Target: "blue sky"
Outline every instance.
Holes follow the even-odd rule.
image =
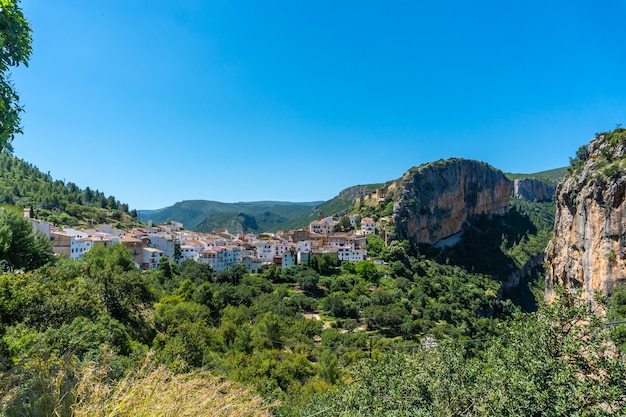
[[[596,132],[614,129],[617,123],[626,123],[626,43],[623,31],[626,11],[626,0],[580,1],[348,1],[106,0],[23,0],[21,5],[33,29],[33,53],[29,67],[15,69],[12,77],[26,110],[22,117],[24,134],[14,140],[15,155],[62,180],[97,189],[139,209],[161,208],[182,200],[201,199],[229,202],[266,200],[309,201],[328,200],[350,185],[382,182],[399,177],[411,167],[442,158],[458,157],[482,160],[506,172],[535,172],[567,165],[569,157]]]

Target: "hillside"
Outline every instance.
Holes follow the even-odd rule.
[[[226,228],[233,233],[244,232],[253,232],[257,233],[288,228],[299,218],[308,217],[312,212],[316,215],[319,202],[292,203],[284,202],[255,202],[223,203],[214,201],[198,200],[190,200],[176,203],[172,206],[154,211],[139,211],[139,219],[145,223],[151,220],[155,225],[172,220],[183,223],[186,228],[197,231],[208,232],[215,228]]]
[[[324,202],[307,202],[299,203],[266,201],[254,202],[224,203],[214,201],[198,200],[193,200],[178,202],[172,206],[156,210],[139,210],[139,220],[145,223],[151,220],[155,225],[172,220],[183,223],[187,229],[203,232],[209,232],[216,228],[227,228],[231,233],[248,232],[258,233],[300,228],[317,219],[320,212],[329,215],[346,213],[352,209],[356,198],[381,186],[382,184],[358,185],[345,189],[332,199]]]
[[[536,179],[540,180],[549,184],[556,185],[564,179],[567,173],[567,167],[563,167],[529,174],[515,173],[505,173],[506,177],[511,180],[518,179],[525,179],[529,178]]]
[[[22,160],[4,152],[0,152],[0,202],[25,208],[30,208],[32,217],[58,224],[76,224],[80,225],[108,223],[123,227],[132,223],[134,210],[129,211],[129,204],[122,203],[112,195],[108,196],[98,190],[93,190],[88,187],[81,189],[74,183],[54,180],[49,173],[43,173],[36,167]]]

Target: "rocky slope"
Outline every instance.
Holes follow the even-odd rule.
[[[483,215],[501,215],[506,213],[509,207],[511,183],[502,172],[485,163],[471,160],[457,159],[451,159],[426,164],[408,171],[397,183],[397,189],[400,194],[395,200],[393,215],[397,238],[410,240],[415,243],[424,243],[433,244],[442,239],[460,232],[470,219]]]
[[[550,300],[553,295],[552,289],[554,285],[562,285],[569,289],[581,289],[585,298],[591,302],[597,290],[609,296],[616,285],[626,280],[626,130],[621,128],[598,136],[587,146],[581,147],[572,161],[571,173],[558,187],[556,199],[557,209],[554,232],[554,237],[547,250],[546,298]]]
[[[550,201],[554,198],[556,190],[556,186],[547,183],[547,182],[532,178],[526,178],[524,179],[514,179],[512,186],[512,195],[514,198],[541,202]]]

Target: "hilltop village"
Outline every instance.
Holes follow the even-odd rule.
[[[58,255],[64,255],[72,259],[79,259],[95,245],[109,246],[115,243],[122,244],[128,248],[137,268],[145,270],[155,269],[164,258],[181,262],[187,259],[209,265],[215,271],[226,270],[242,263],[248,273],[256,273],[273,264],[283,269],[295,264],[307,264],[313,255],[331,254],[338,261],[361,261],[367,258],[366,235],[377,233],[373,219],[368,217],[360,219],[358,215],[348,216],[351,230],[347,232],[337,232],[337,226],[341,220],[338,216],[324,217],[321,212],[318,220],[301,229],[259,234],[231,234],[225,229],[217,229],[209,233],[203,233],[185,230],[182,223],[172,221],[156,226],[136,227],[130,230],[118,230],[109,225],[104,225],[91,229],[58,228],[49,223],[30,218],[30,210],[24,210],[24,216],[30,219],[35,229],[49,237],[53,242],[53,252]]]

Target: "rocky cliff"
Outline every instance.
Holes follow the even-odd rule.
[[[581,289],[585,298],[592,302],[595,291],[599,291],[610,296],[616,284],[623,283],[626,279],[626,129],[618,129],[598,136],[587,146],[581,147],[572,161],[571,173],[558,187],[556,199],[557,209],[554,231],[554,237],[546,251],[548,267],[546,282],[546,299],[551,300],[553,285],[562,285],[569,289]]]
[[[424,243],[433,244],[444,238],[451,236],[461,231],[468,221],[481,215],[505,214],[508,209],[511,183],[502,172],[482,162],[460,159],[450,159],[426,164],[408,171],[398,183],[399,196],[395,201],[393,214],[396,234],[399,239],[407,239],[415,243]]]
[[[514,198],[541,202],[552,201],[555,196],[556,186],[552,185],[540,180],[532,178],[526,178],[524,179],[515,179],[513,182],[512,191],[512,195]]]

